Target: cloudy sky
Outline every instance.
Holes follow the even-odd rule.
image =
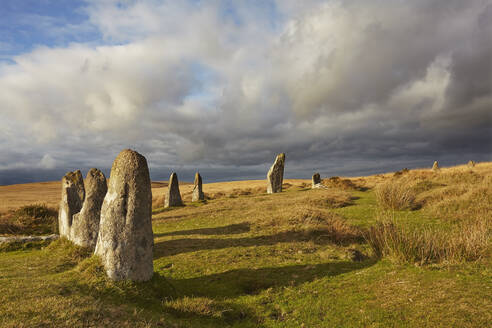
[[[468,162],[492,160],[492,0],[251,0],[169,1],[149,0],[1,0],[0,8],[0,184],[60,179],[67,170],[97,167],[108,173],[114,158],[123,148],[133,148],[147,157],[153,180],[165,180],[173,170],[184,180],[189,180],[198,168],[206,181],[262,178],[277,153],[286,152],[286,177],[308,178],[317,170],[324,176],[368,174],[408,168],[429,167],[435,159],[445,166]]]

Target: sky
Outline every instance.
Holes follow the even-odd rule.
[[[263,179],[278,153],[286,152],[285,178],[310,178],[315,171],[323,176],[354,176],[394,171],[404,168],[431,167],[435,159],[443,166],[492,160],[492,0],[243,0],[168,0],[1,0],[0,5],[0,185],[41,181],[59,180],[67,171],[82,169],[84,176],[90,167],[100,168],[108,175],[114,158],[125,148],[133,148],[147,157],[152,180],[167,180],[174,170],[182,180],[192,181],[194,172],[199,170],[205,182],[246,179]]]

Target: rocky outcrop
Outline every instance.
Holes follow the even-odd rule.
[[[101,259],[109,279],[120,280],[145,281],[151,279],[153,272],[153,235],[151,219],[151,209],[152,199],[151,184],[147,162],[144,156],[132,150],[127,149],[121,152],[114,161],[111,171],[107,193],[102,204],[100,226],[95,252]]]
[[[62,185],[61,200],[59,208],[58,222],[59,226],[59,233],[61,237],[70,238],[70,233],[72,225],[73,215],[79,212],[82,208],[85,195],[84,182],[80,170],[69,172],[62,178]]]
[[[81,211],[73,216],[72,228],[71,229],[70,239],[77,245],[94,249],[96,245],[101,214],[101,209],[107,190],[107,182],[105,176],[100,170],[93,168],[88,172],[85,182],[85,188],[86,196]]]
[[[165,201],[165,206],[166,208],[176,206],[182,206],[183,204],[180,193],[178,179],[177,174],[173,172],[170,177],[169,181],[168,190]]]
[[[315,188],[319,188],[319,187],[321,183],[321,178],[319,173],[315,173],[312,177],[312,186],[313,190]]]
[[[267,174],[267,193],[271,194],[272,193],[277,193],[282,191],[283,175],[284,171],[285,159],[285,154],[281,152],[276,158],[274,163],[271,167]]]
[[[192,194],[192,202],[201,201],[199,200],[204,200],[204,194],[202,190],[202,178],[198,171],[197,173],[196,171],[194,182],[194,186]]]

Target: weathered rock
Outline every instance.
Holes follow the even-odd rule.
[[[85,188],[86,196],[81,211],[73,216],[72,228],[71,229],[70,239],[77,245],[94,249],[96,245],[98,235],[102,204],[107,191],[107,182],[103,173],[99,169],[92,168],[88,173],[85,182]]]
[[[267,174],[267,193],[277,193],[282,191],[283,176],[284,170],[285,158],[285,154],[281,152],[276,158],[274,163],[269,170]]]
[[[25,243],[39,241],[51,241],[55,240],[59,238],[59,235],[53,234],[49,235],[39,236],[18,236],[0,237],[0,244],[9,243]]]
[[[192,202],[201,201],[199,200],[204,200],[204,194],[202,190],[202,179],[200,174],[198,173],[200,172],[196,172],[194,182],[194,186],[192,194]]]
[[[145,281],[151,279],[153,272],[153,235],[151,219],[151,211],[152,197],[151,184],[147,162],[144,156],[132,150],[127,149],[122,151],[116,158],[112,166],[107,193],[102,204],[100,225],[95,254],[101,257],[107,275],[114,280],[122,280]]]
[[[315,173],[312,177],[312,188],[319,188],[319,187],[321,183],[321,178],[319,173]]]
[[[467,165],[468,165],[469,168],[471,168],[475,167],[475,163],[476,164],[473,160],[470,160]]]
[[[439,170],[439,168],[438,161],[435,161],[432,167],[432,170],[437,171],[435,170]]]
[[[170,177],[169,181],[168,190],[165,201],[165,207],[179,206],[183,205],[179,189],[179,186],[177,174],[173,172]]]
[[[61,237],[70,238],[70,232],[72,224],[73,216],[81,210],[85,196],[84,184],[81,172],[79,170],[72,172],[68,172],[62,179],[62,187],[61,200],[59,208],[58,222],[59,226],[59,233]]]

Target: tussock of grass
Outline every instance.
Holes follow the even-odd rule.
[[[51,208],[45,205],[34,204],[32,205],[23,206],[16,210],[12,210],[7,213],[0,216],[0,234],[9,235],[21,234],[28,235],[36,235],[57,233],[58,223],[57,218],[58,214],[57,210]]]
[[[340,208],[354,204],[353,203],[353,199],[349,192],[334,189],[327,191],[321,189],[313,191],[317,194],[311,194],[309,198],[305,200],[305,203],[310,205],[314,207],[331,208]]]
[[[78,263],[92,254],[92,249],[78,246],[69,241],[65,238],[60,238],[50,243],[44,250],[46,252],[59,253],[63,253],[67,260],[72,263]]]
[[[326,179],[322,179],[322,185],[329,187],[331,187],[344,190],[359,190],[360,186],[359,186],[353,181],[349,179],[344,179],[336,176]]]
[[[379,185],[375,189],[375,194],[378,204],[383,208],[398,210],[410,209],[415,207],[415,202],[416,194],[406,183],[399,179],[393,179]]]
[[[492,227],[490,220],[484,218],[468,223],[463,223],[449,231],[433,227],[410,228],[397,223],[393,220],[384,220],[371,227],[365,234],[365,238],[377,257],[389,257],[399,262],[424,264],[437,263],[459,263],[467,261],[476,261],[490,256],[491,247]]]
[[[266,187],[256,187],[254,188],[235,188],[228,192],[224,192],[220,191],[212,193],[205,193],[205,199],[211,200],[213,199],[217,199],[225,197],[232,198],[236,198],[242,196],[248,196],[264,194],[266,193]]]

